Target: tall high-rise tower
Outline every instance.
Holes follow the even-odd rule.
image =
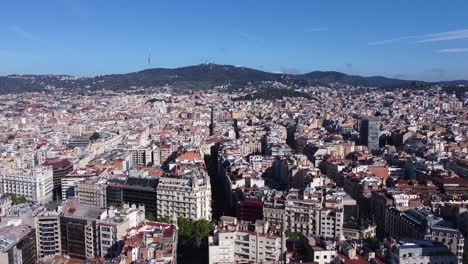
[[[380,121],[378,118],[374,117],[369,117],[361,120],[360,129],[360,139],[362,144],[368,146],[369,150],[375,150],[379,148],[380,125]]]

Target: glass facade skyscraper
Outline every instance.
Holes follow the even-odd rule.
[[[380,119],[379,119],[375,117],[369,117],[362,120],[361,119],[360,131],[360,135],[361,143],[364,145],[368,146],[368,147],[370,151],[375,150],[379,148],[380,124]]]

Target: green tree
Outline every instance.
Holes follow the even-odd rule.
[[[154,164],[153,162],[148,162],[147,165],[147,167],[151,167],[155,165]]]
[[[58,200],[53,200],[49,202],[49,205],[56,204],[58,204],[62,201]]]
[[[193,223],[194,227],[194,232],[196,235],[207,236],[209,232],[211,227],[211,223],[208,221],[204,219],[199,219],[201,220],[196,221]]]
[[[150,221],[156,221],[156,217],[151,213],[150,212],[146,212],[145,214],[145,218]]]
[[[204,219],[202,219],[193,223],[193,233],[192,237],[194,241],[195,245],[200,246],[207,240],[211,227],[211,223]]]
[[[300,232],[291,232],[288,228],[285,232],[285,236],[289,238],[296,239],[301,238],[299,237],[303,234]]]
[[[170,223],[171,221],[170,217],[167,216],[165,217],[158,218],[157,217],[156,222],[166,223]]]
[[[374,237],[369,237],[371,238],[367,238],[365,241],[368,245],[371,248],[375,250],[379,248],[380,244],[380,242],[378,238]]]
[[[6,195],[11,197],[12,203],[14,205],[25,203],[27,202],[26,198],[23,196],[17,196],[16,194],[12,193],[6,193]]]
[[[89,138],[91,141],[95,141],[100,138],[100,134],[98,132],[94,132]]]
[[[193,233],[193,229],[192,222],[186,218],[180,217],[178,219],[178,227],[179,229],[178,234],[181,239],[190,239]]]
[[[15,139],[15,135],[13,134],[9,134],[8,136],[8,140],[12,140]]]
[[[212,227],[212,224],[206,220],[203,219],[195,221],[192,221],[185,218],[179,217],[178,219],[179,235],[180,240],[181,238],[181,243],[185,244],[186,243],[190,243],[196,247],[200,247],[204,245],[207,238]]]
[[[110,207],[117,207],[121,206],[121,204],[116,202],[111,202],[107,203],[107,206]]]

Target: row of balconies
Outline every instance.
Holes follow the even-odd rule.
[[[249,249],[241,248],[236,247],[234,251],[234,253],[243,254],[249,254]]]
[[[158,208],[172,208],[176,207],[187,208],[196,208],[197,206],[196,204],[192,203],[177,203],[165,201],[161,202],[160,201],[157,205]]]
[[[176,199],[172,197],[157,197],[158,201],[159,202],[180,203],[196,203],[198,202],[194,199]]]
[[[18,192],[25,193],[29,193],[34,192],[37,190],[34,188],[23,188],[16,186],[15,187],[11,187],[11,188],[8,187],[4,189],[6,193],[7,192],[9,192],[20,193]]]
[[[58,227],[45,227],[43,228],[39,228],[39,231],[42,233],[49,233],[58,232]]]

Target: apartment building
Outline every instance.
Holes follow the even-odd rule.
[[[318,235],[328,238],[338,238],[342,237],[343,231],[343,224],[344,220],[343,219],[344,213],[342,209],[330,208],[323,208],[318,211],[319,223],[319,231]]]
[[[305,251],[304,255],[306,256],[305,259],[313,263],[322,264],[334,263],[334,258],[338,255],[337,250],[337,245],[336,240],[331,240],[321,239],[320,237],[306,236],[301,236],[300,238],[302,242],[305,247],[304,249]]]
[[[146,212],[153,214],[156,218],[161,216],[157,214],[158,210],[158,200],[156,192],[156,188],[158,185],[158,179],[152,178],[145,178],[129,177],[124,184],[120,185],[116,185],[110,186],[114,189],[112,195],[119,195],[118,191],[121,190],[122,203],[141,205],[144,205]]]
[[[240,222],[234,217],[223,216],[216,227],[213,236],[209,236],[209,263],[212,264],[216,263],[251,262],[259,263],[278,262],[284,259],[285,245],[285,238],[283,232],[278,228],[274,226],[270,226],[267,221],[257,220],[254,224],[249,222]]]
[[[171,217],[174,215],[196,220],[201,219],[205,219],[211,221],[212,214],[211,201],[211,189],[210,180],[206,170],[196,166],[189,169],[188,166],[182,175],[173,175],[167,174],[159,179],[159,183],[156,189],[157,197],[157,213],[158,217]]]
[[[285,228],[286,228],[294,232],[302,232],[300,233],[331,238],[341,237],[342,233],[343,219],[344,214],[341,209],[327,208],[317,207],[316,203],[308,201],[287,201],[285,208]]]
[[[19,196],[24,196],[29,201],[40,203],[45,203],[52,200],[53,192],[53,172],[51,167],[39,166],[31,169],[28,169],[0,170],[0,194],[9,193],[13,193]]]
[[[293,232],[300,232],[305,235],[322,236],[328,238],[338,238],[342,236],[343,232],[344,212],[341,204],[332,205],[328,204],[323,205],[319,199],[305,199],[299,196],[291,195],[285,199],[281,197],[265,201],[263,212],[264,220],[278,225],[282,224],[284,228]]]
[[[388,235],[399,237],[406,237],[415,239],[439,241],[455,254],[460,264],[462,263],[464,247],[464,238],[461,232],[456,229],[446,225],[442,218],[438,217],[435,217],[430,209],[426,207],[422,207],[408,210],[402,212],[392,206],[387,211],[385,225],[385,230]]]
[[[60,225],[62,249],[62,254],[74,258],[83,260],[100,256],[98,234],[96,227],[96,223],[101,217],[105,210],[104,208],[100,208],[93,206],[80,204],[77,200],[71,200],[62,205],[62,212],[60,218]]]
[[[73,170],[73,164],[69,161],[66,159],[49,159],[49,160],[44,161],[43,166],[52,166],[53,172],[53,179],[54,195],[54,199],[59,199],[62,197],[61,192],[61,179],[64,177]]]
[[[57,254],[61,254],[62,250],[61,248],[62,244],[61,245],[60,213],[59,208],[51,208],[43,213],[35,217],[36,240],[37,248],[37,254],[39,259],[46,258]]]
[[[69,173],[65,176],[61,178],[62,200],[65,200],[76,196],[76,190],[75,188],[77,183],[87,179],[94,179],[103,178],[109,174],[109,172],[107,169],[92,167],[87,168],[83,168],[77,169]]]
[[[457,259],[456,255],[451,252],[446,246],[439,242],[435,241],[419,240],[414,240],[406,239],[400,241],[390,248],[389,253],[389,264],[400,264],[423,263],[453,264],[457,263]]]
[[[271,199],[267,199],[263,204],[263,219],[274,225],[284,225],[285,221],[286,221],[285,216],[285,198],[283,197],[272,197]]]
[[[376,225],[374,225],[367,221],[363,221],[362,223],[348,222],[346,222],[343,226],[343,237],[346,239],[365,239],[373,237],[377,236],[376,235]]]
[[[27,226],[21,225],[16,226],[6,226],[0,227],[0,263],[5,264],[35,264],[37,260],[36,249],[36,244],[35,242],[36,238],[35,233],[33,229]]]
[[[60,205],[50,205],[42,211],[38,212],[34,220],[36,239],[37,253],[39,259],[47,259],[53,256],[61,254],[73,258],[82,259],[86,259],[103,257],[108,258],[117,257],[120,253],[124,244],[124,240],[128,230],[137,226],[145,220],[145,210],[144,206],[131,205],[125,204],[121,207],[113,208],[115,207],[106,208],[83,204],[76,200],[70,200]]]
[[[126,151],[130,152],[131,156],[132,165],[137,166],[146,166],[148,163],[153,161],[151,149],[141,148],[137,148],[139,149],[130,149]]]
[[[12,201],[10,196],[5,194],[0,196],[0,217],[2,217],[6,215],[8,210],[10,209],[12,205]]]
[[[127,234],[128,230],[135,227],[140,224],[145,220],[145,210],[144,206],[140,206],[124,204],[123,207],[108,209],[97,223],[96,221],[96,228],[98,235],[99,256],[107,258],[113,257],[117,257],[120,253],[125,243],[124,238]]]
[[[106,207],[107,203],[106,194],[106,188],[105,181],[102,180],[100,181],[96,179],[86,179],[76,183],[75,190],[75,196],[80,202],[82,204],[92,205],[100,207]]]
[[[178,236],[177,219],[170,224],[146,221],[142,224],[130,229],[124,238],[125,244],[121,253],[118,259],[119,263],[124,264],[130,264],[146,260],[150,263],[167,264],[173,264],[177,263],[177,242]]]

